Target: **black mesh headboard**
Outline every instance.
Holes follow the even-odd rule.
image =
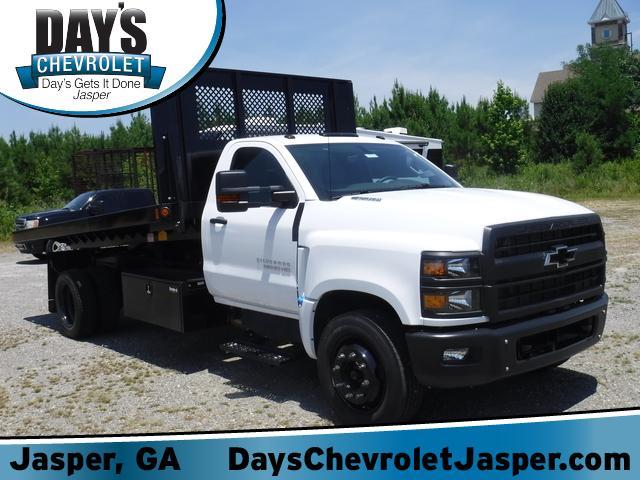
[[[183,91],[151,109],[155,145],[160,202],[169,201],[197,202],[203,200],[202,195],[206,191],[219,153],[228,141],[233,139],[268,135],[303,134],[333,132],[356,133],[353,90],[351,81],[231,70],[209,69]]]

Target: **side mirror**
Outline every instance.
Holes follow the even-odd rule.
[[[443,169],[445,173],[457,181],[459,179],[459,175],[458,166],[453,164],[446,164]]]
[[[295,191],[283,191],[273,191],[271,197],[272,201],[277,207],[282,208],[292,208],[298,205],[298,197]]]
[[[247,175],[245,171],[241,170],[235,170],[231,171],[221,171],[216,174],[216,198],[218,211],[223,212],[243,212],[248,210],[248,193],[253,190],[247,186]]]
[[[95,216],[103,214],[105,210],[104,205],[104,201],[102,200],[96,200],[92,202],[86,207],[87,212],[92,216]]]

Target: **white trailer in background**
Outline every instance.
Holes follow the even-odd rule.
[[[443,140],[439,139],[408,135],[407,129],[403,127],[388,128],[382,131],[373,130],[357,127],[357,134],[362,137],[383,137],[387,140],[395,141],[404,145],[410,148],[442,169],[445,167],[443,153]]]

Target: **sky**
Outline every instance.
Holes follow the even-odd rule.
[[[212,66],[217,67],[350,79],[361,104],[367,105],[374,95],[379,99],[388,96],[395,78],[408,88],[427,92],[431,85],[455,103],[465,97],[473,104],[482,97],[490,97],[498,80],[502,80],[522,96],[529,99],[539,72],[561,68],[563,62],[575,58],[576,46],[590,41],[590,30],[587,22],[598,4],[597,0],[397,0],[393,2],[380,0],[227,0],[227,22],[225,38]],[[108,132],[118,117],[102,119],[72,119],[39,112],[18,105],[0,96],[0,136],[7,137],[13,130],[22,135],[32,130],[45,131],[54,125],[65,129],[76,125],[83,131],[90,133]],[[640,48],[640,0],[618,0],[629,15],[636,45]]]

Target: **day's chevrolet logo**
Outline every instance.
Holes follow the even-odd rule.
[[[544,266],[547,267],[554,266],[558,269],[567,268],[571,262],[575,261],[576,253],[578,248],[573,248],[571,249],[567,246],[556,246],[553,251],[545,252],[545,261]]]

